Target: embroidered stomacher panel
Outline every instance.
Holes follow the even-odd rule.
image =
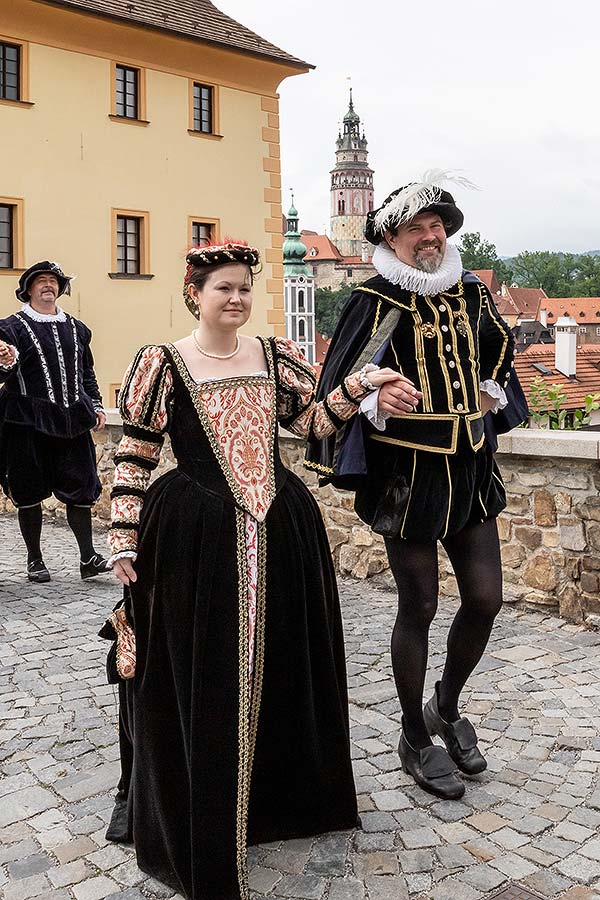
[[[263,341],[270,377],[254,376],[237,376],[199,385],[193,380],[181,356],[173,345],[168,345],[178,371],[188,390],[202,426],[237,505],[262,523],[276,494],[275,482],[274,451],[277,418],[274,362],[270,343]]]

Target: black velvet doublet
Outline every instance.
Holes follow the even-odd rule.
[[[102,400],[94,372],[93,359],[90,346],[91,332],[84,323],[67,314],[63,321],[50,322],[32,319],[23,311],[0,321],[0,339],[16,347],[19,353],[18,365],[9,370],[0,370],[0,381],[4,382],[0,392],[0,421],[27,426],[52,437],[71,438],[90,430],[96,423],[96,409],[102,408]]]
[[[349,749],[349,731],[343,635],[337,589],[326,535],[316,503],[300,479],[284,468],[273,443],[276,495],[264,521],[258,524],[258,561],[259,573],[254,674],[249,692],[243,513],[236,504],[191,397],[194,386],[180,357],[167,349],[164,362],[174,373],[168,430],[178,467],[159,478],[147,490],[141,515],[135,583],[131,586],[131,608],[137,639],[136,678],[121,689],[122,794],[128,798],[129,826],[140,868],[192,900],[246,900],[248,896],[246,846],[252,844],[354,827],[358,818]],[[277,378],[268,353],[271,379]]]
[[[35,505],[53,494],[63,503],[92,506],[102,491],[97,474],[95,451],[90,431],[96,424],[98,410],[102,408],[102,400],[96,379],[90,346],[91,332],[84,323],[67,314],[61,315],[54,321],[35,319],[24,310],[0,321],[0,339],[15,347],[19,353],[17,364],[9,369],[0,369],[0,485],[16,506]]]
[[[480,404],[480,383],[490,378],[505,388],[511,378],[514,339],[506,323],[502,320],[486,287],[469,272],[449,290],[435,296],[417,295],[394,285],[378,274],[351,294],[334,335],[319,382],[319,399],[360,361],[392,367],[410,379],[423,394],[415,412],[388,419],[382,433],[361,416],[334,435],[322,440],[309,439],[306,465],[320,476],[321,482],[356,491],[356,512],[369,524],[390,473],[403,474],[411,488],[400,534],[406,540],[427,541],[447,537],[469,525],[497,515],[505,505],[504,485],[485,437]]]

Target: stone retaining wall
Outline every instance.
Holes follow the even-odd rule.
[[[564,433],[518,430],[502,437],[498,458],[507,488],[507,509],[499,518],[506,601],[532,605],[554,611],[566,618],[600,626],[600,436],[594,433]],[[291,436],[282,436],[281,441],[282,456],[287,465],[303,478],[319,502],[326,526],[337,570],[358,579],[373,578],[393,588],[383,541],[358,519],[353,510],[353,495],[327,487],[318,490],[316,477],[302,467],[303,443]],[[105,430],[97,436],[99,473],[105,490],[94,512],[101,523],[109,520],[109,490],[114,466],[113,457],[121,432],[118,416],[112,415]],[[440,549],[440,580],[442,594],[456,595],[456,584],[444,552]],[[155,477],[173,465],[168,442]],[[63,507],[52,499],[45,503],[47,514],[63,515]],[[0,500],[0,510],[12,508],[6,500]]]

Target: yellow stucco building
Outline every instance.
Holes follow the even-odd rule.
[[[194,322],[180,298],[186,247],[207,236],[245,238],[263,251],[264,269],[255,287],[255,307],[248,329],[253,333],[284,333],[278,86],[285,77],[308,71],[308,65],[267,42],[202,0],[2,0],[0,7],[0,318],[19,309],[13,292],[22,269],[41,259],[57,260],[67,273],[77,273],[71,296],[60,301],[67,311],[84,320],[94,332],[93,347],[100,386],[107,406],[113,406],[121,376],[135,349],[143,343],[174,340],[190,331]]]

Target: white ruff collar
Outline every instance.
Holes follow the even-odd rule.
[[[373,254],[372,263],[377,272],[390,282],[408,291],[425,296],[433,296],[447,290],[459,281],[463,270],[461,258],[458,250],[455,245],[447,244],[443,260],[439,268],[434,273],[428,273],[402,262],[383,241],[376,248]]]
[[[42,314],[35,310],[27,303],[22,303],[21,312],[34,321],[41,322],[66,322],[66,313],[61,307],[57,305],[57,314]]]

